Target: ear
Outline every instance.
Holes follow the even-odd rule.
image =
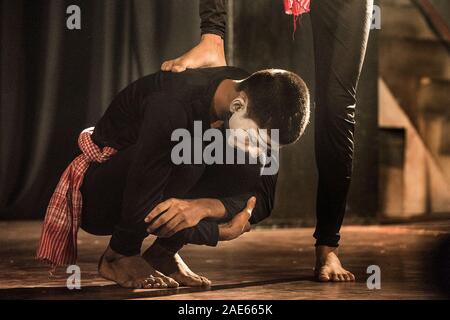
[[[230,108],[230,112],[233,113],[240,111],[245,111],[247,108],[248,102],[248,98],[245,92],[241,91],[238,96],[232,102]]]

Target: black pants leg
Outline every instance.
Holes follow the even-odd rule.
[[[123,210],[122,200],[126,184],[130,178],[128,173],[130,165],[134,160],[137,146],[133,146],[121,151],[105,163],[99,164],[92,163],[86,174],[81,190],[83,198],[82,228],[89,233],[97,235],[112,235],[115,231],[127,212]],[[260,167],[250,166],[237,165],[187,165],[173,166],[163,193],[163,200],[170,198],[190,199],[205,198],[220,198],[229,197],[235,194],[246,194],[255,189],[254,178],[259,176]],[[199,222],[196,226],[182,230],[168,238],[158,238],[155,243],[174,253],[179,251],[186,243],[192,244],[213,246],[217,245],[219,234],[218,224],[228,221],[229,216],[221,219],[207,218]],[[145,215],[137,218],[136,227],[131,228],[130,236],[123,238],[114,248],[120,252],[131,252],[137,255],[136,243],[140,246],[144,238],[148,236],[147,232],[142,233],[141,229],[145,229],[147,225],[144,221]]]
[[[83,207],[81,227],[87,232],[97,235],[111,235],[121,220],[122,208],[122,198],[128,176],[128,170],[135,154],[136,145],[121,151],[105,163],[100,164],[92,163],[87,172],[81,188],[81,192],[83,197]],[[187,165],[185,166],[178,166],[173,169],[164,192],[165,199],[174,197],[179,198],[184,198],[187,193],[198,181],[202,175],[204,170],[204,165]],[[174,252],[178,251],[187,241],[195,243],[195,238],[203,236],[207,237],[206,233],[209,231],[206,227],[203,235],[200,229],[195,232],[190,229],[186,229],[180,232],[168,239],[161,239],[157,240],[159,244]],[[120,245],[125,253],[128,250],[126,241]],[[136,234],[141,233],[137,229]]]
[[[347,195],[351,181],[354,140],[356,93],[357,86],[365,54],[370,26],[373,7],[373,0],[317,0],[311,2],[311,16],[313,28],[316,77],[315,141],[316,160],[319,176],[317,199],[317,224],[314,236],[317,240],[316,245],[337,246],[340,238],[339,231],[344,217]]]
[[[83,183],[80,189],[83,201],[81,221],[81,228],[87,232],[96,235],[111,235],[121,218],[122,198],[126,182],[129,167],[135,152],[135,146],[130,147],[121,151],[106,162],[100,164],[96,163],[91,163],[85,175]]]

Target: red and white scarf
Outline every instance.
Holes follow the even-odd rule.
[[[105,147],[101,149],[90,139],[94,128],[88,128],[81,132],[78,139],[78,144],[82,154],[75,158],[66,169],[62,175],[48,205],[37,252],[37,259],[48,262],[54,266],[67,265],[76,263],[77,253],[77,235],[81,220],[82,198],[80,190],[83,180],[85,174],[90,162],[96,162],[101,163],[106,161],[118,151],[110,147]]]

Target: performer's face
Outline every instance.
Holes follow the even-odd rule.
[[[269,146],[270,140],[265,130],[261,130],[255,121],[247,117],[247,113],[249,101],[247,95],[242,91],[237,98],[233,100],[230,106],[230,110],[231,116],[228,121],[228,125],[231,130],[231,134],[228,139],[228,144],[244,151],[249,152],[252,157],[257,157],[262,153],[266,152]]]

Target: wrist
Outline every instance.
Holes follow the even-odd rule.
[[[195,200],[191,200],[194,204],[196,208],[196,214],[198,218],[199,221],[209,217],[211,215],[211,211],[212,211],[209,205],[208,204],[207,199],[193,199]]]
[[[224,206],[223,206],[222,202],[216,199],[211,199],[206,198],[202,199],[198,199],[200,205],[201,205],[202,209],[201,211],[202,219],[207,218],[218,218],[218,219],[222,218],[226,215],[226,211]]]

